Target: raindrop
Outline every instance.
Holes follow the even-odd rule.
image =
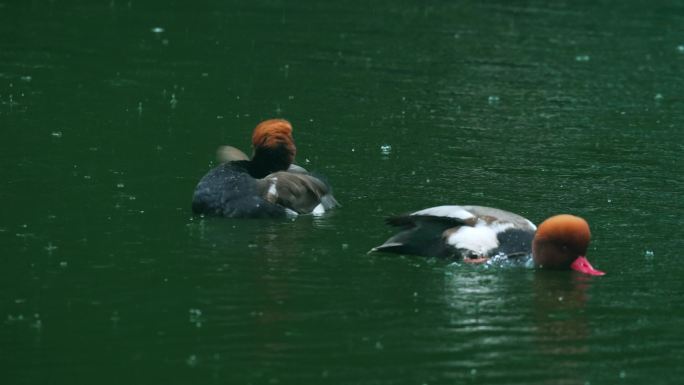
[[[152,29],[151,27],[151,32],[158,34],[165,32],[164,28],[160,27],[153,27]]]
[[[42,327],[42,322],[40,319],[40,315],[37,313],[35,313],[34,316],[34,321],[30,326],[35,329],[40,330]]]
[[[47,254],[52,254],[52,252],[58,249],[58,247],[53,245],[52,242],[49,242],[47,246],[43,248],[49,253]]]
[[[116,187],[119,188],[124,188],[124,183],[117,183]]]
[[[654,100],[657,101],[661,101],[664,97],[661,93],[657,93],[656,95],[655,93]]]
[[[191,308],[193,309],[189,309],[189,319],[190,323],[194,324],[197,328],[201,328],[202,326],[202,313],[200,309]]]
[[[579,62],[586,62],[590,61],[590,56],[588,55],[577,55],[575,58],[576,61]]]
[[[51,136],[57,138],[61,138],[62,136],[62,132],[60,131],[55,131],[51,133]]]
[[[198,363],[198,359],[196,355],[192,354],[186,360],[186,364],[190,367],[196,367]]]
[[[677,46],[677,51],[681,53],[684,53],[684,44],[680,45]]]
[[[392,146],[388,144],[384,144],[380,146],[380,150],[383,155],[388,155],[390,154],[392,150]]]
[[[9,314],[7,318],[7,321],[10,322],[20,322],[24,320],[24,316],[21,314],[20,314],[16,316]]]
[[[500,100],[499,96],[493,95],[492,95],[488,97],[488,103],[491,105],[498,103]]]
[[[652,250],[646,250],[644,253],[644,257],[649,258],[649,259],[654,257],[654,251]]]

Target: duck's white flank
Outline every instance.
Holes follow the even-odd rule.
[[[325,209],[324,205],[321,203],[320,203],[313,209],[312,214],[315,216],[319,216],[324,214],[326,210]]]
[[[487,255],[487,252],[499,246],[499,242],[497,238],[497,234],[515,226],[511,223],[496,223],[488,224],[480,220],[474,227],[466,226],[462,226],[456,231],[448,236],[447,243],[458,249],[464,249],[471,250],[475,253],[482,256]]]
[[[270,178],[270,183],[269,188],[267,192],[268,195],[272,196],[277,198],[278,194],[277,193],[277,188],[276,186],[278,178],[277,177],[274,177]]]

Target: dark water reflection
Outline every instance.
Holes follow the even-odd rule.
[[[0,382],[10,384],[56,383],[435,384],[468,383],[534,384],[675,383],[683,373],[681,257],[683,110],[684,8],[676,2],[447,2],[427,4],[400,2],[349,3],[256,1],[141,2],[136,1],[0,2],[0,159],[4,208],[0,223],[3,266],[0,279]],[[609,275],[591,279],[560,272],[538,272],[524,266],[475,267],[428,259],[365,254],[392,232],[382,222],[387,215],[444,203],[482,204],[515,211],[537,222],[556,212],[572,212],[588,218],[594,234],[588,257]],[[247,150],[250,130],[259,120],[276,116],[288,117],[295,126],[299,163],[330,178],[343,208],[323,217],[283,221],[238,221],[190,218],[189,199],[195,183],[211,164],[216,145],[228,143]]]

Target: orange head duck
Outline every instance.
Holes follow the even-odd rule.
[[[192,209],[195,214],[215,216],[249,218],[295,216],[299,214],[321,214],[339,204],[332,195],[330,185],[319,177],[312,175],[305,169],[294,164],[296,149],[292,135],[292,126],[288,121],[281,119],[271,119],[259,123],[254,130],[252,136],[253,155],[251,160],[245,153],[234,147],[228,146],[220,146],[216,154],[220,165],[209,171],[198,183],[193,196]]]
[[[532,254],[535,265],[542,268],[555,269],[570,269],[591,275],[604,275],[605,273],[594,268],[587,259],[586,255],[591,236],[588,223],[582,218],[574,215],[563,214],[550,217],[539,225],[532,243]]]
[[[532,255],[535,266],[547,269],[570,269],[591,275],[604,275],[601,271],[594,269],[585,257],[590,238],[589,225],[581,218],[570,215],[560,215],[549,218],[537,228],[531,221],[519,215],[496,208],[477,206],[446,205],[433,207],[402,215],[388,218],[388,224],[399,227],[400,231],[382,244],[370,250],[406,254],[410,254],[457,259],[467,263],[483,263],[496,256],[511,258]]]

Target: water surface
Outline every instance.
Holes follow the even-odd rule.
[[[684,6],[675,2],[430,2],[351,2],[208,1],[147,1],[37,1],[0,3],[0,196],[5,203],[0,224],[3,269],[0,274],[0,382],[11,384],[129,383],[134,384],[444,384],[467,383],[530,384],[676,383],[683,374],[682,213],[684,126]],[[386,216],[440,204],[480,204],[515,211],[537,223],[554,213],[569,212],[584,216],[592,225],[591,261],[609,274],[601,278],[515,267],[477,267],[430,259],[365,254],[393,233],[382,223]],[[262,119],[281,116],[293,122],[300,164],[327,176],[344,207],[320,218],[301,217],[294,221],[242,221],[192,218],[189,208],[193,186],[211,165],[218,144],[231,144],[248,151],[251,129]]]

